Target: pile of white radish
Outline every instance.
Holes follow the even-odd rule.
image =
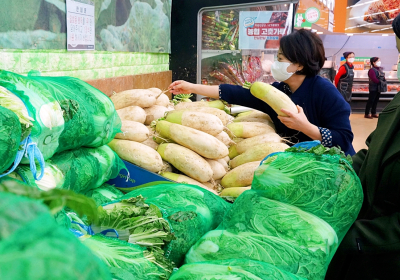
[[[110,97],[122,122],[121,133],[118,133],[113,141],[108,144],[121,158],[136,165],[153,172],[159,172],[165,169],[166,165],[163,162],[161,157],[157,152],[158,145],[153,139],[152,133],[146,125],[150,124],[154,120],[164,117],[166,112],[174,109],[173,105],[166,94],[162,93],[161,89],[153,88],[148,89],[134,89],[121,92],[115,93]]]
[[[254,110],[239,114],[231,123],[227,125],[228,131],[232,139],[235,144],[230,146],[229,151],[230,160],[229,165],[231,169],[222,179],[221,184],[224,189],[219,195],[223,197],[231,197],[236,198],[243,192],[249,189],[252,183],[255,170],[257,169],[263,159],[271,153],[283,151],[289,147],[275,131],[273,123],[268,115],[259,111]]]
[[[255,110],[242,113],[234,118],[223,111],[225,105],[220,101],[181,102],[174,107],[165,94],[161,90],[152,88],[130,90],[114,94],[111,98],[122,121],[122,130],[109,145],[121,158],[143,168],[177,182],[197,185],[217,194],[222,190],[220,195],[224,197],[236,197],[251,186],[254,172],[259,165],[261,160],[271,153],[285,150],[289,147],[275,131],[275,127],[268,115]]]

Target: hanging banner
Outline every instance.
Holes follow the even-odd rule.
[[[239,49],[278,49],[280,38],[288,33],[288,25],[287,20],[288,16],[288,12],[274,11],[241,11],[239,15],[240,28],[239,31]]]
[[[95,50],[95,25],[94,14],[95,12],[94,1],[71,0],[67,0],[66,2],[67,14],[66,12],[67,20],[67,51]]]
[[[400,0],[377,0],[373,1],[357,0],[347,0],[347,16],[345,28],[345,33],[391,33],[393,32],[391,24],[393,20],[400,12]]]
[[[330,31],[333,31],[334,14],[335,0],[300,0],[298,9],[297,10],[295,26],[297,28],[311,27],[312,24],[315,24],[321,27]],[[302,20],[302,23],[299,22]]]

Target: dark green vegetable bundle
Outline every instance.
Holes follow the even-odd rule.
[[[135,190],[123,196],[122,200],[105,206],[100,211],[99,222],[93,228],[96,233],[109,228],[116,229],[120,235],[120,239],[127,240],[131,243],[156,249],[161,247],[165,252],[165,256],[171,260],[178,266],[182,263],[184,256],[195,242],[208,231],[216,228],[222,220],[223,215],[231,205],[212,193],[197,186],[181,184],[161,184]]]
[[[17,154],[20,145],[21,137],[21,126],[17,115],[12,111],[0,106],[0,160],[0,175],[9,168],[12,164]]]

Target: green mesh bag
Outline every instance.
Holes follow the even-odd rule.
[[[363,195],[361,185],[346,157],[340,150],[335,148],[330,149],[319,145],[307,150],[296,147],[288,149],[286,152],[273,154],[266,159],[255,172],[251,190],[246,191],[240,195],[226,215],[217,230],[209,232],[191,248],[185,259],[186,263],[234,258],[248,259],[270,263],[278,268],[310,280],[323,279],[329,264],[344,235],[355,220],[362,204]]]
[[[268,198],[295,206],[322,219],[332,226],[336,232],[340,242],[357,217],[362,205],[363,197],[363,190],[359,179],[348,160],[336,149],[328,149],[320,145],[308,151],[296,148],[290,148],[289,152],[279,153],[265,160],[256,171],[254,177],[252,184],[252,189],[259,191],[260,195]]]
[[[212,280],[216,279],[235,280],[259,280],[263,279],[276,280],[307,280],[304,278],[300,277],[279,269],[271,264],[245,259],[230,259],[228,260],[218,260],[184,265],[171,276],[170,280],[205,280],[207,279]]]
[[[0,106],[0,160],[0,175],[11,166],[13,162],[16,157],[20,144],[21,138],[21,126],[18,118],[16,114],[6,108]]]
[[[133,190],[121,198],[125,199],[142,195],[145,199],[145,203],[157,206],[161,211],[163,218],[168,221],[172,232],[174,233],[176,239],[168,243],[164,248],[166,257],[172,260],[178,267],[182,262],[185,255],[193,244],[203,236],[207,232],[217,227],[220,223],[224,215],[231,205],[221,198],[206,190],[193,185],[181,184],[161,184]]]
[[[124,195],[121,191],[114,186],[104,183],[103,185],[98,188],[89,191],[85,193],[85,195],[94,199],[95,201],[97,206],[101,206],[100,205],[109,203],[120,198]]]
[[[83,194],[89,190],[97,188],[110,179],[117,177],[121,169],[126,168],[123,162],[107,145],[97,148],[82,148],[74,150],[61,152],[55,155],[50,159],[46,161],[46,165],[43,178],[40,180],[36,181],[33,176],[29,166],[21,165],[16,169],[16,173],[29,185],[45,190],[57,188],[62,189],[68,189]],[[38,165],[38,170],[41,169]]]
[[[234,258],[249,259],[268,263],[288,272],[310,279],[323,279],[330,260],[338,246],[337,236],[333,229],[327,223],[311,214],[305,212],[296,207],[259,196],[257,192],[250,190],[240,195],[226,215],[217,230],[211,231],[204,235],[191,249],[186,256],[185,263],[193,263],[201,261],[230,259]]]
[[[0,192],[0,279],[13,279],[36,280],[50,279],[55,280],[71,280],[112,279],[107,267],[90,250],[80,243],[76,237],[65,229],[58,225],[45,206],[38,202],[30,199],[12,194]]]
[[[23,76],[10,72],[0,70],[0,85],[12,93],[12,98],[19,97],[25,105],[34,122],[30,132],[30,138],[37,146],[43,155],[44,159],[48,159],[58,152],[78,148],[83,146],[90,147],[99,147],[106,144],[112,140],[116,133],[120,132],[121,122],[110,99],[100,91],[78,79],[69,77],[59,77]],[[29,158],[23,158],[22,163],[29,163]]]
[[[128,243],[115,238],[107,237],[100,234],[92,235],[85,235],[79,238],[85,246],[86,246],[105,263],[109,266],[113,279],[128,280],[149,280],[168,279],[172,271],[172,265],[166,261],[162,255],[157,255],[139,246]]]

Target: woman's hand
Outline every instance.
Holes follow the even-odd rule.
[[[292,129],[303,132],[301,131],[310,124],[310,123],[304,113],[303,108],[298,105],[297,104],[298,113],[293,113],[287,110],[283,109],[280,110],[287,115],[287,117],[279,116],[278,117],[281,122],[286,126],[291,129]]]
[[[179,94],[188,94],[193,93],[193,84],[182,80],[178,80],[178,81],[173,82],[168,88],[170,92],[176,95]]]
[[[279,120],[286,126],[291,129],[293,129],[301,132],[310,137],[311,139],[316,140],[322,140],[322,137],[320,132],[317,126],[314,125],[309,122],[302,108],[298,105],[297,104],[298,113],[293,113],[287,110],[283,109],[280,110],[287,115],[287,117],[279,116],[278,117]]]

